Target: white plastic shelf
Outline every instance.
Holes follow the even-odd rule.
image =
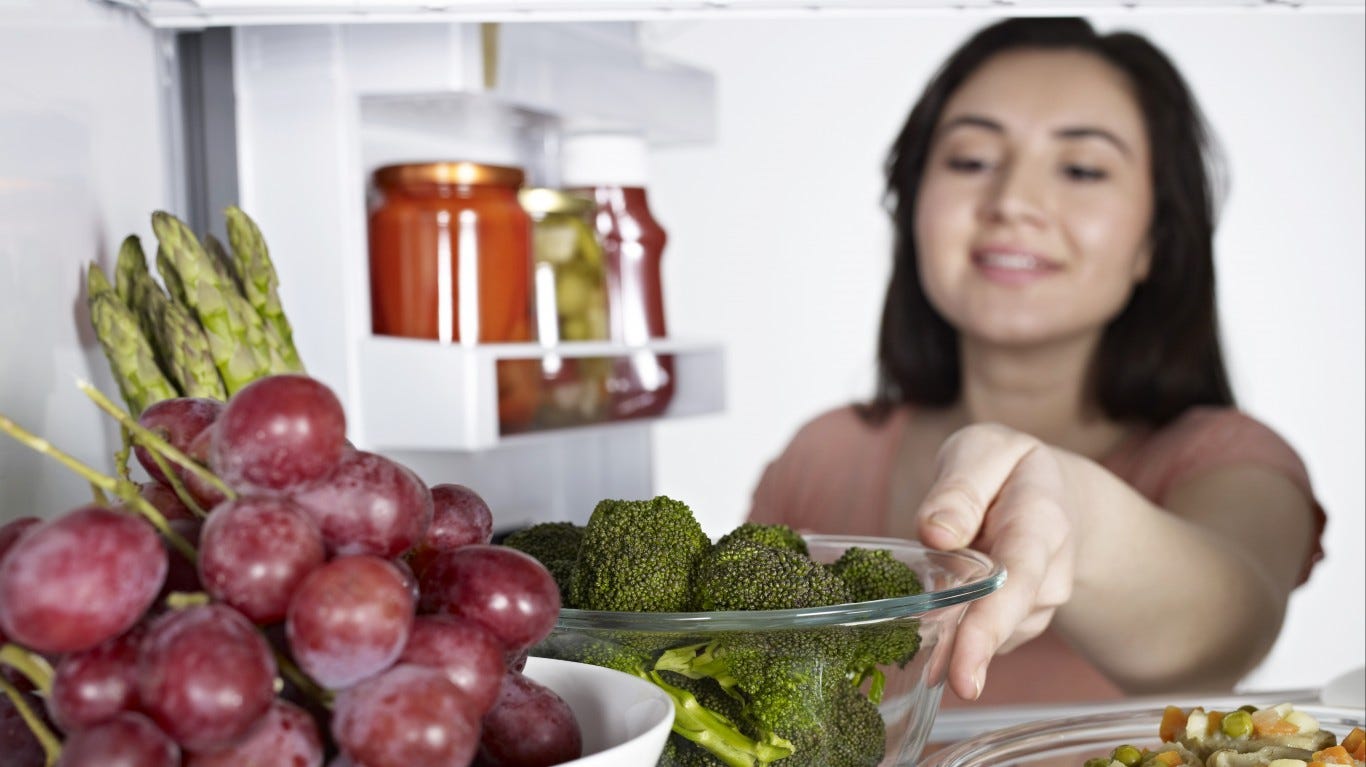
[[[603,343],[568,343],[550,348],[534,343],[508,344],[445,344],[433,341],[377,336],[363,338],[357,345],[357,374],[361,440],[372,450],[477,451],[575,431],[646,423],[667,419],[723,412],[725,405],[724,354],[721,345],[662,340],[638,347]],[[609,421],[502,435],[499,428],[496,368],[500,360],[544,358],[555,354],[563,358],[624,357],[642,351],[674,358],[674,391],[666,412],[648,420]]]
[[[1366,10],[1366,0],[103,0],[133,7],[154,27],[195,28],[256,25],[419,22],[624,21],[635,20],[759,17],[766,18],[880,14],[982,12],[1005,14],[1080,14],[1122,11],[1335,10]]]

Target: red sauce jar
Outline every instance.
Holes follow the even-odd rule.
[[[434,162],[384,166],[372,174],[377,200],[369,214],[369,253],[372,330],[375,334],[444,341],[521,342],[533,340],[532,277],[532,222],[516,196],[524,178],[522,169],[468,162]],[[542,395],[537,360],[504,360],[497,368],[499,426],[504,434],[526,429],[534,418]]]
[[[460,342],[467,333],[480,342],[513,342],[533,339],[531,292],[532,280],[531,219],[518,202],[517,192],[525,177],[519,168],[462,162],[433,162],[384,166],[373,173],[378,198],[369,215],[369,244],[372,329],[375,334]],[[477,296],[477,308],[462,305],[462,297]],[[473,277],[477,290],[462,289],[462,281]]]

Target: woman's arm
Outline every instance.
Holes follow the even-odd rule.
[[[1190,478],[1170,490],[1167,509],[1158,508],[1098,464],[998,425],[973,425],[954,434],[941,450],[936,481],[918,512],[922,539],[932,547],[955,548],[972,543],[1005,564],[1009,578],[1000,592],[970,607],[958,632],[949,681],[960,697],[975,698],[984,682],[990,657],[1038,635],[1055,617],[1063,633],[1105,673],[1130,692],[1228,688],[1264,655],[1275,639],[1312,535],[1310,499],[1286,477],[1252,466],[1230,466]]]

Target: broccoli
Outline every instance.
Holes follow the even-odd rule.
[[[843,671],[854,659],[846,628],[832,627],[756,634],[739,633],[722,635],[710,642],[666,650],[654,664],[658,675],[673,672],[699,681],[714,680],[729,697],[718,700],[714,694],[706,699],[711,705],[724,706],[729,698],[743,702],[738,719],[741,731],[759,742],[792,751],[777,763],[782,767],[848,767],[877,764],[883,754],[885,729],[875,706],[855,688]]]
[[[694,567],[710,546],[710,541],[688,507],[681,502],[660,496],[648,501],[603,500],[595,508],[586,526],[570,588],[569,605],[582,609],[632,612],[656,612],[687,611],[691,602],[691,584]]]
[[[765,524],[745,522],[719,539],[716,545],[722,545],[731,540],[745,539],[777,548],[788,549],[809,557],[809,550],[805,540],[789,526],[780,524]]]
[[[889,550],[852,547],[845,551],[829,569],[846,583],[855,601],[865,601],[914,595],[924,592],[919,577],[908,565],[894,558]],[[898,621],[864,626],[857,629],[857,657],[852,674],[856,684],[867,678],[873,678],[870,696],[874,702],[880,701],[885,678],[877,665],[895,665],[904,667],[918,651],[921,641],[917,621]]]
[[[584,528],[569,522],[547,522],[532,525],[509,535],[503,540],[502,544],[530,555],[542,563],[551,574],[560,590],[562,601],[567,601],[578,552],[584,536]]]
[[[908,565],[894,558],[889,550],[852,547],[845,551],[837,561],[830,566],[831,571],[847,584],[853,601],[865,601],[921,594],[923,590],[919,577]]]
[[[847,587],[831,570],[794,551],[774,548],[739,537],[713,546],[698,564],[695,574],[695,608],[701,610],[755,610],[820,607],[850,601]]]

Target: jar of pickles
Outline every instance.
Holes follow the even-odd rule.
[[[540,319],[540,338],[543,343],[558,341],[604,341],[609,339],[609,309],[603,251],[588,220],[595,204],[589,199],[553,189],[536,188],[521,190],[518,199],[533,221],[533,256],[535,275],[536,310]],[[548,326],[547,319],[555,318],[553,329]]]

